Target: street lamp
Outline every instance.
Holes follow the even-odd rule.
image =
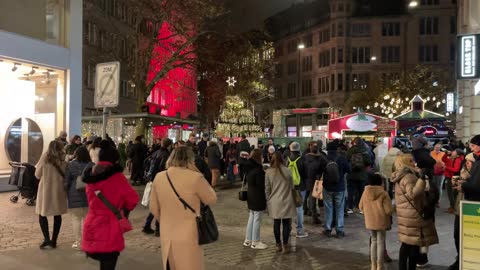
[[[372,56],[371,59],[372,62],[377,60],[377,57],[376,56]]]
[[[298,68],[297,75],[298,73],[297,84],[297,94],[296,92],[297,100],[297,108],[301,107],[300,106],[300,102],[301,84],[301,52],[304,48],[305,50],[305,44],[301,43],[297,45],[298,51]],[[296,116],[296,133],[297,137],[300,137],[300,116],[298,113]]]
[[[409,7],[412,8],[414,8],[418,6],[418,1],[410,1],[409,3]]]

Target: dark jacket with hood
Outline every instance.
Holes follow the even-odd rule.
[[[358,145],[356,145],[350,148],[347,152],[347,158],[350,163],[351,163],[352,156],[359,153],[362,154],[364,163],[364,168],[358,169],[354,169],[352,165],[352,170],[350,174],[349,175],[349,180],[358,181],[366,181],[368,178],[368,167],[372,165],[373,163],[369,150],[364,144],[363,142]]]
[[[84,208],[88,207],[87,199],[85,191],[77,191],[76,186],[76,177],[81,176],[84,170],[88,165],[90,163],[82,163],[76,160],[72,160],[67,166],[65,174],[64,185],[66,192],[67,190],[68,202],[68,208]]]
[[[300,185],[294,187],[297,189],[301,191],[303,191],[307,190],[307,172],[305,162],[305,158],[300,156],[300,152],[295,151],[293,152],[289,152],[289,156],[285,159],[285,163],[288,168],[288,160],[289,158],[292,162],[293,161],[300,157],[301,158],[297,161],[297,165],[300,176]]]
[[[127,216],[129,212],[133,210],[139,201],[139,197],[135,190],[132,188],[123,174],[123,168],[118,165],[114,165],[110,162],[100,161],[95,165],[89,164],[84,171],[83,175],[85,184],[87,182],[86,191],[88,202],[89,210],[84,222],[81,249],[88,254],[103,253],[121,252],[125,247],[123,235],[120,224],[115,215],[96,195],[96,191],[100,191],[109,202],[116,208],[123,211],[124,215]]]
[[[336,184],[329,183],[324,181],[323,186],[327,191],[332,192],[344,192],[345,190],[345,174],[350,173],[351,173],[351,167],[346,157],[346,152],[344,151],[335,151],[337,152],[335,161],[337,164],[339,171],[339,182]]]
[[[476,160],[473,165],[470,172],[471,172],[471,176],[470,181],[467,182],[462,185],[462,189],[465,195],[465,199],[467,200],[474,201],[480,201],[480,156],[474,154],[474,156]]]
[[[314,187],[315,181],[321,178],[325,169],[326,165],[328,162],[324,154],[319,154],[309,153],[304,156],[304,164],[306,172],[306,188],[308,191],[312,191]]]
[[[151,157],[150,168],[148,168],[147,173],[145,177],[147,181],[153,181],[157,173],[166,170],[166,163],[170,155],[170,151],[166,148],[160,148],[160,149],[154,152]]]
[[[251,159],[249,159],[246,164],[247,168],[247,172],[246,177],[248,186],[247,199],[248,209],[255,211],[264,211],[266,208],[265,178],[265,173],[262,165]]]

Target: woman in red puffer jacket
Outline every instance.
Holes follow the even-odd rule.
[[[442,160],[445,164],[445,178],[447,190],[447,194],[449,199],[449,205],[448,212],[453,214],[457,195],[457,191],[453,189],[452,184],[452,177],[460,174],[460,173],[464,158],[464,154],[461,149],[457,149],[451,152],[447,152],[447,154],[443,156]]]
[[[135,190],[131,187],[123,173],[123,168],[117,164],[119,158],[119,154],[115,148],[111,147],[107,140],[100,143],[99,163],[89,165],[84,171],[83,175],[86,185],[86,193],[88,201],[89,210],[84,222],[82,242],[82,250],[86,252],[87,256],[99,261],[101,270],[114,270],[120,253],[125,247],[123,235],[118,219],[112,211],[106,206],[104,202],[97,197],[97,193],[101,192],[104,196],[113,206],[121,211],[123,210],[123,214],[128,217],[128,213],[133,210],[139,201],[139,197]]]

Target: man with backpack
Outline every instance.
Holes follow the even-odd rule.
[[[166,163],[170,155],[171,149],[173,142],[170,138],[164,138],[161,142],[161,148],[152,154],[150,163],[144,179],[148,182],[153,181],[157,173],[166,170]],[[154,218],[154,217],[150,212],[144,226],[142,232],[146,234],[155,234],[156,238],[160,236],[159,225],[158,221],[155,222],[155,231],[151,229],[151,224]]]
[[[353,214],[354,207],[357,211],[357,212],[362,213],[358,208],[358,204],[363,193],[366,182],[368,179],[368,171],[369,167],[373,164],[369,150],[365,144],[362,138],[357,137],[352,141],[353,146],[347,151],[347,158],[350,163],[351,167],[351,172],[348,177],[348,205],[347,214]]]
[[[336,151],[335,160],[329,159],[323,174],[323,196],[325,211],[325,216],[324,235],[331,237],[332,235],[333,224],[335,224],[336,237],[341,238],[345,236],[344,227],[345,190],[345,174],[350,172],[350,166],[346,157],[346,149],[343,147],[339,147]]]
[[[287,165],[292,173],[292,177],[294,182],[295,189],[300,191],[303,200],[305,200],[306,194],[306,185],[305,181],[306,177],[306,172],[304,164],[304,160],[300,152],[300,145],[297,141],[290,144],[290,152],[287,158]],[[304,214],[303,205],[296,208],[297,212],[297,233],[296,238],[303,238],[308,237],[308,233],[304,229],[303,222],[304,224]]]
[[[305,161],[304,161],[306,172],[306,187],[309,194],[309,210],[311,213],[313,224],[321,225],[321,223],[317,209],[317,198],[312,196],[313,190],[315,186],[315,181],[320,179],[323,173],[328,162],[325,154],[319,151],[318,145],[315,143],[311,143],[309,151],[305,156]]]

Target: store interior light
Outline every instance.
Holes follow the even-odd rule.
[[[19,64],[20,65],[22,64],[14,63],[14,65],[12,69],[12,72],[15,72],[18,68]]]
[[[36,69],[39,67],[32,66],[32,68],[29,74],[30,75],[34,75],[36,71]]]

